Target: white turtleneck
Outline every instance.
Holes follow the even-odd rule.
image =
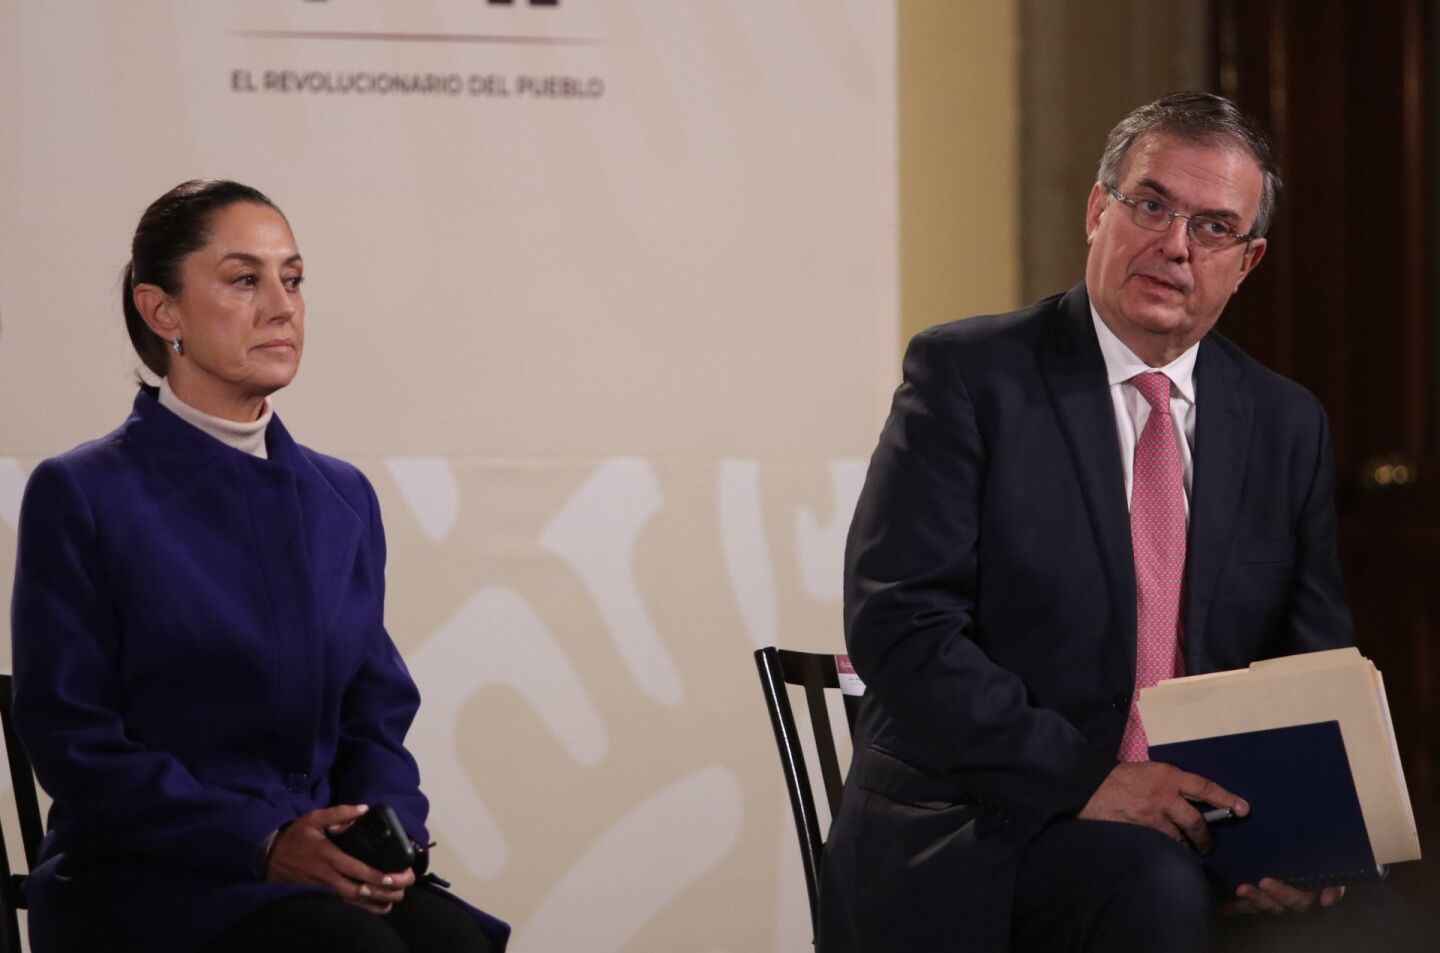
[[[266,397],[263,414],[256,421],[249,423],[240,423],[209,415],[184,402],[171,389],[168,378],[162,378],[159,389],[159,403],[178,417],[228,446],[261,459],[268,459],[265,441],[265,432],[273,413],[270,400]]]

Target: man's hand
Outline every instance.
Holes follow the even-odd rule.
[[[374,869],[347,854],[329,840],[327,830],[338,833],[348,827],[369,809],[364,805],[340,805],[306,813],[279,833],[272,845],[265,877],[270,881],[327,886],[341,898],[377,914],[387,914],[403,898],[405,889],[413,884],[415,877],[412,870],[395,873],[385,873]]]
[[[1200,812],[1192,802],[1203,802],[1216,807],[1231,808],[1239,817],[1249,813],[1249,804],[1208,779],[1159,762],[1118,763],[1078,814],[1079,818],[1125,822],[1152,828],[1182,843],[1189,843],[1202,853],[1210,849],[1211,837]]]
[[[1227,915],[1236,914],[1306,912],[1318,903],[1322,907],[1330,907],[1340,902],[1345,892],[1345,886],[1331,886],[1318,891],[1308,891],[1293,887],[1271,878],[1263,878],[1256,884],[1246,884],[1238,887],[1234,898],[1221,905],[1221,913]]]

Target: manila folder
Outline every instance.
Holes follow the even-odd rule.
[[[1137,703],[1150,746],[1155,746],[1316,723],[1337,721],[1375,863],[1388,864],[1421,858],[1419,841],[1380,672],[1352,647],[1258,661],[1243,669],[1167,680],[1141,691]]]

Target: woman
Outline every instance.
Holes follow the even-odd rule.
[[[375,871],[328,840],[379,802],[391,804],[412,840],[424,845],[427,804],[403,738],[418,707],[418,693],[383,625],[384,536],[374,491],[356,468],[296,444],[270,408],[269,396],[294,379],[304,346],[303,263],[287,221],[268,197],[236,182],[186,181],[150,205],[137,228],[121,297],[130,341],[161,387],[143,387],[119,430],[38,466],[27,487],[21,517],[12,625],[16,722],[41,784],[55,798],[39,863],[26,882],[33,950],[207,950],[503,950],[509,927],[405,871]]]

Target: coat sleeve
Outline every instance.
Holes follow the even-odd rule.
[[[976,607],[979,529],[987,475],[987,448],[965,380],[944,342],[929,332],[914,338],[904,360],[904,377],[873,458],[848,537],[846,551],[845,613],[848,650],[859,674],[891,720],[896,741],[926,769],[947,774],[961,772],[975,799],[1033,819],[1076,812],[1114,766],[1114,753],[1100,750],[1060,713],[1030,704],[1026,687],[1016,675],[994,663],[976,641]],[[1004,639],[1004,632],[986,632],[989,641]]]
[[[255,852],[267,835],[292,816],[288,808],[200,781],[173,754],[148,748],[126,732],[121,672],[124,661],[122,626],[104,566],[102,546],[125,544],[101,539],[93,503],[62,458],[41,463],[29,481],[22,504],[12,614],[14,709],[17,728],[39,780],[60,810],[97,841],[120,852],[240,880],[256,880]]]
[[[337,803],[388,803],[395,809],[411,838],[423,844],[428,838],[425,824],[429,803],[420,790],[416,762],[404,745],[404,739],[417,712],[421,698],[407,668],[383,624],[384,586],[386,547],[378,503],[371,485],[360,475],[368,503],[366,546],[376,597],[376,616],[364,659],[342,696],[339,743],[331,775],[333,795]]]
[[[1353,624],[1345,594],[1337,546],[1337,519],[1335,503],[1335,465],[1326,416],[1318,400],[1311,396],[1310,401],[1312,417],[1313,451],[1296,469],[1310,478],[1299,513],[1294,520],[1296,562],[1287,605],[1278,627],[1274,655],[1300,654],[1351,645],[1355,641]]]

